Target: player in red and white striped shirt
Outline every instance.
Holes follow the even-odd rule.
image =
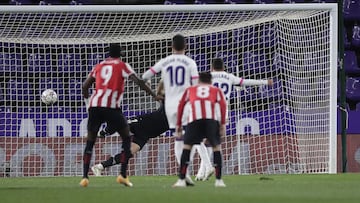
[[[184,112],[184,108],[186,104],[189,104],[190,108],[189,118],[184,137],[184,146],[181,159],[179,174],[179,180],[172,186],[177,187],[186,187],[185,177],[189,160],[190,160],[190,153],[193,145],[201,143],[204,138],[207,138],[213,148],[214,154],[214,162],[216,179],[215,184],[216,187],[225,187],[225,185],[221,178],[222,159],[220,149],[220,137],[225,135],[226,113],[226,109],[227,107],[225,98],[221,89],[211,85],[211,74],[208,72],[199,74],[199,84],[186,89],[180,101],[178,108],[176,131],[177,135],[181,137],[182,131],[182,116]]]
[[[90,77],[96,79],[95,87],[95,91],[90,98],[89,107],[98,107],[117,108],[121,108],[121,101],[123,96],[124,90],[124,86],[125,80],[131,75],[135,73],[128,63],[125,63],[118,58],[108,58],[96,65],[90,73]]]
[[[178,109],[177,122],[177,126],[182,126],[182,122],[181,120],[184,110],[186,103],[190,104],[189,109],[190,111],[188,119],[188,123],[198,120],[205,119],[209,119],[218,120],[223,124],[225,124],[226,116],[226,101],[224,96],[221,90],[210,84],[204,83],[187,88],[182,97],[179,104]]]
[[[121,105],[125,81],[128,78],[132,80],[144,90],[157,99],[159,99],[153,91],[145,84],[143,80],[139,79],[129,64],[124,63],[120,58],[121,54],[120,46],[116,44],[111,44],[109,52],[110,57],[95,66],[85,81],[84,81],[82,89],[88,111],[87,140],[83,158],[83,178],[80,183],[81,186],[86,187],[89,183],[88,176],[89,166],[95,141],[96,141],[97,133],[102,123],[106,122],[113,132],[118,132],[121,136],[123,141],[122,146],[125,155],[114,161],[121,164],[121,172],[117,179],[118,182],[127,186],[132,186],[132,184],[127,176],[127,170],[128,160],[131,156],[130,147],[130,142],[129,127],[125,118],[122,113]],[[88,89],[92,86],[95,82],[95,90],[89,100]]]

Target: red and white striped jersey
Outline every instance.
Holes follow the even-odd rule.
[[[95,90],[92,95],[90,99],[90,107],[97,107],[120,108],[121,104],[124,90],[124,85],[125,81],[130,75],[135,73],[129,64],[125,63],[117,58],[107,58],[107,59],[96,65],[90,73],[91,77],[95,78]]]
[[[214,86],[205,84],[200,84],[198,85],[192,86],[186,89],[180,101],[178,108],[177,122],[177,126],[182,126],[182,118],[184,110],[185,104],[189,103],[190,110],[189,114],[188,123],[190,123],[196,120],[205,119],[212,119],[217,120],[221,122],[221,124],[225,124],[226,120],[226,109],[227,107],[225,98],[223,92],[218,88]]]

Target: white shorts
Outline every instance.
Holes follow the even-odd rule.
[[[177,116],[178,106],[176,105],[166,105],[165,103],[165,110],[169,126],[169,129],[175,129],[177,121]],[[190,110],[188,105],[185,105],[183,113],[182,122],[182,126],[186,126],[187,124],[189,112]]]

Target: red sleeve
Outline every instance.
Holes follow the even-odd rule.
[[[177,126],[182,126],[182,118],[185,105],[187,101],[187,100],[189,89],[186,89],[184,93],[185,94],[183,94],[178,106],[177,121]]]
[[[89,74],[90,77],[96,78],[97,67],[99,66],[99,64],[94,67],[93,68]]]
[[[135,72],[132,68],[130,64],[126,63],[123,63],[122,61],[123,66],[123,70],[122,75],[124,78],[128,78],[130,75],[135,74]]]
[[[227,106],[225,98],[223,92],[219,89],[218,88],[219,99],[221,100],[219,100],[221,115],[221,124],[224,124],[222,125],[226,124],[226,110]]]

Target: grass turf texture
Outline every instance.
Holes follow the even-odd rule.
[[[194,202],[199,203],[203,202],[214,203],[246,202],[273,203],[291,202],[308,203],[314,202],[319,203],[360,202],[360,173],[358,174],[314,175],[277,175],[263,176],[259,175],[241,176],[226,176],[223,178],[228,187],[224,188],[214,188],[214,177],[205,182],[196,182],[196,186],[184,188],[171,188],[172,184],[177,180],[177,176],[152,176],[130,177],[131,181],[135,184],[133,188],[128,188],[122,185],[117,184],[114,177],[90,177],[90,185],[86,188],[81,188],[79,184],[81,177],[21,178],[0,178],[0,203],[51,203],[60,202],[69,203],[73,202],[80,203],[84,202],[89,203],[123,202],[126,203],[136,202],[141,203],[179,203]]]

